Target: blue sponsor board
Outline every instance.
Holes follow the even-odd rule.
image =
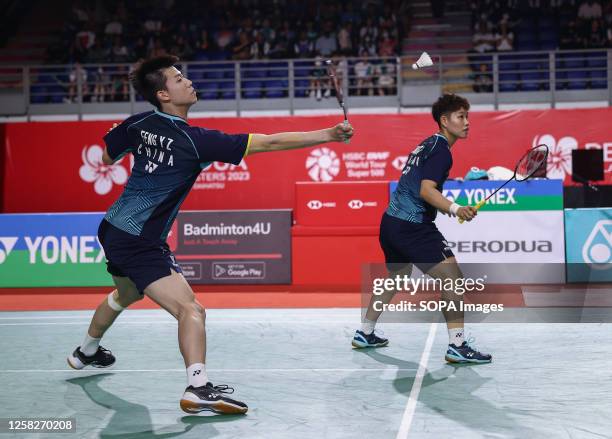
[[[612,208],[584,208],[580,209],[565,209],[565,231],[567,270],[568,282],[607,282],[612,281]]]
[[[112,280],[106,272],[104,254],[97,238],[98,226],[103,216],[102,212],[60,214],[0,214],[0,287],[45,287],[68,286],[102,286],[112,284]]]

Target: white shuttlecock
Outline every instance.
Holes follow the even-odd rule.
[[[416,63],[412,64],[412,69],[416,70],[420,68],[428,67],[433,65],[433,62],[431,58],[428,54],[427,52],[423,52],[419,58],[416,62]]]

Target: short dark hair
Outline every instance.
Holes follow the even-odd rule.
[[[440,122],[441,116],[446,114],[447,115],[454,112],[464,109],[469,112],[470,105],[467,99],[458,95],[450,93],[448,93],[438,98],[438,100],[432,105],[432,114],[433,118],[440,127]]]
[[[133,71],[130,75],[130,80],[135,90],[146,100],[159,109],[161,109],[161,104],[157,98],[156,93],[160,90],[166,90],[166,78],[162,69],[173,67],[180,59],[173,55],[162,55],[138,61],[134,67]]]

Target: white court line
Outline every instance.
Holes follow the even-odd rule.
[[[207,372],[264,372],[262,373],[271,372],[277,373],[280,372],[383,372],[387,370],[408,371],[414,371],[414,368],[399,368],[395,369],[385,368],[293,368],[257,369],[259,368],[251,369],[247,368],[243,369],[211,369],[207,368]],[[91,369],[75,370],[67,368],[65,369],[30,369],[22,370],[18,369],[0,370],[0,374],[5,373],[62,373],[66,372],[71,373],[94,372],[122,373],[163,372],[178,372],[185,373],[185,369],[118,369]]]
[[[331,322],[328,320],[307,320],[303,321],[295,320],[251,320],[239,320],[237,319],[221,321],[208,318],[208,327],[213,327],[218,324],[223,325],[231,325],[238,326],[242,324],[258,324],[262,325],[271,324],[324,324],[328,325],[332,323],[345,325],[350,324],[356,325],[354,319],[344,321],[340,321],[335,319]],[[9,323],[0,323],[0,326],[45,326],[82,325],[90,323],[91,319],[74,322],[31,322]],[[154,320],[156,321],[116,321],[113,326],[146,324],[169,325],[174,325],[178,324],[175,320],[165,321]]]
[[[417,372],[408,400],[402,419],[402,421],[396,439],[404,439],[408,438],[408,435],[414,415],[422,383],[431,351],[438,324],[433,322],[430,327],[429,332],[423,352],[419,362],[419,366]]]
[[[90,315],[68,316],[52,316],[30,317],[0,317],[0,321],[7,320],[35,320],[39,321],[52,320],[81,320],[89,322],[95,310],[92,310]],[[320,317],[324,317],[327,323],[328,319],[332,319],[353,317],[347,314],[326,314]],[[131,320],[148,319],[158,316],[148,315],[144,316],[134,315],[126,316]],[[167,314],[162,314],[159,318],[166,320],[173,320]],[[236,321],[236,319],[242,317],[242,315],[238,315],[230,320]],[[213,316],[209,316],[210,320],[217,319]],[[305,315],[305,321],[313,321],[310,319],[306,319]],[[276,321],[286,321],[284,320],[273,320]],[[239,321],[245,321],[244,319]],[[257,321],[261,323],[261,320]]]

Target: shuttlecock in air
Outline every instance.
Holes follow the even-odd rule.
[[[412,64],[412,69],[416,70],[420,68],[428,67],[433,65],[433,62],[431,58],[428,54],[427,52],[423,52],[419,58],[416,62],[416,63]]]

